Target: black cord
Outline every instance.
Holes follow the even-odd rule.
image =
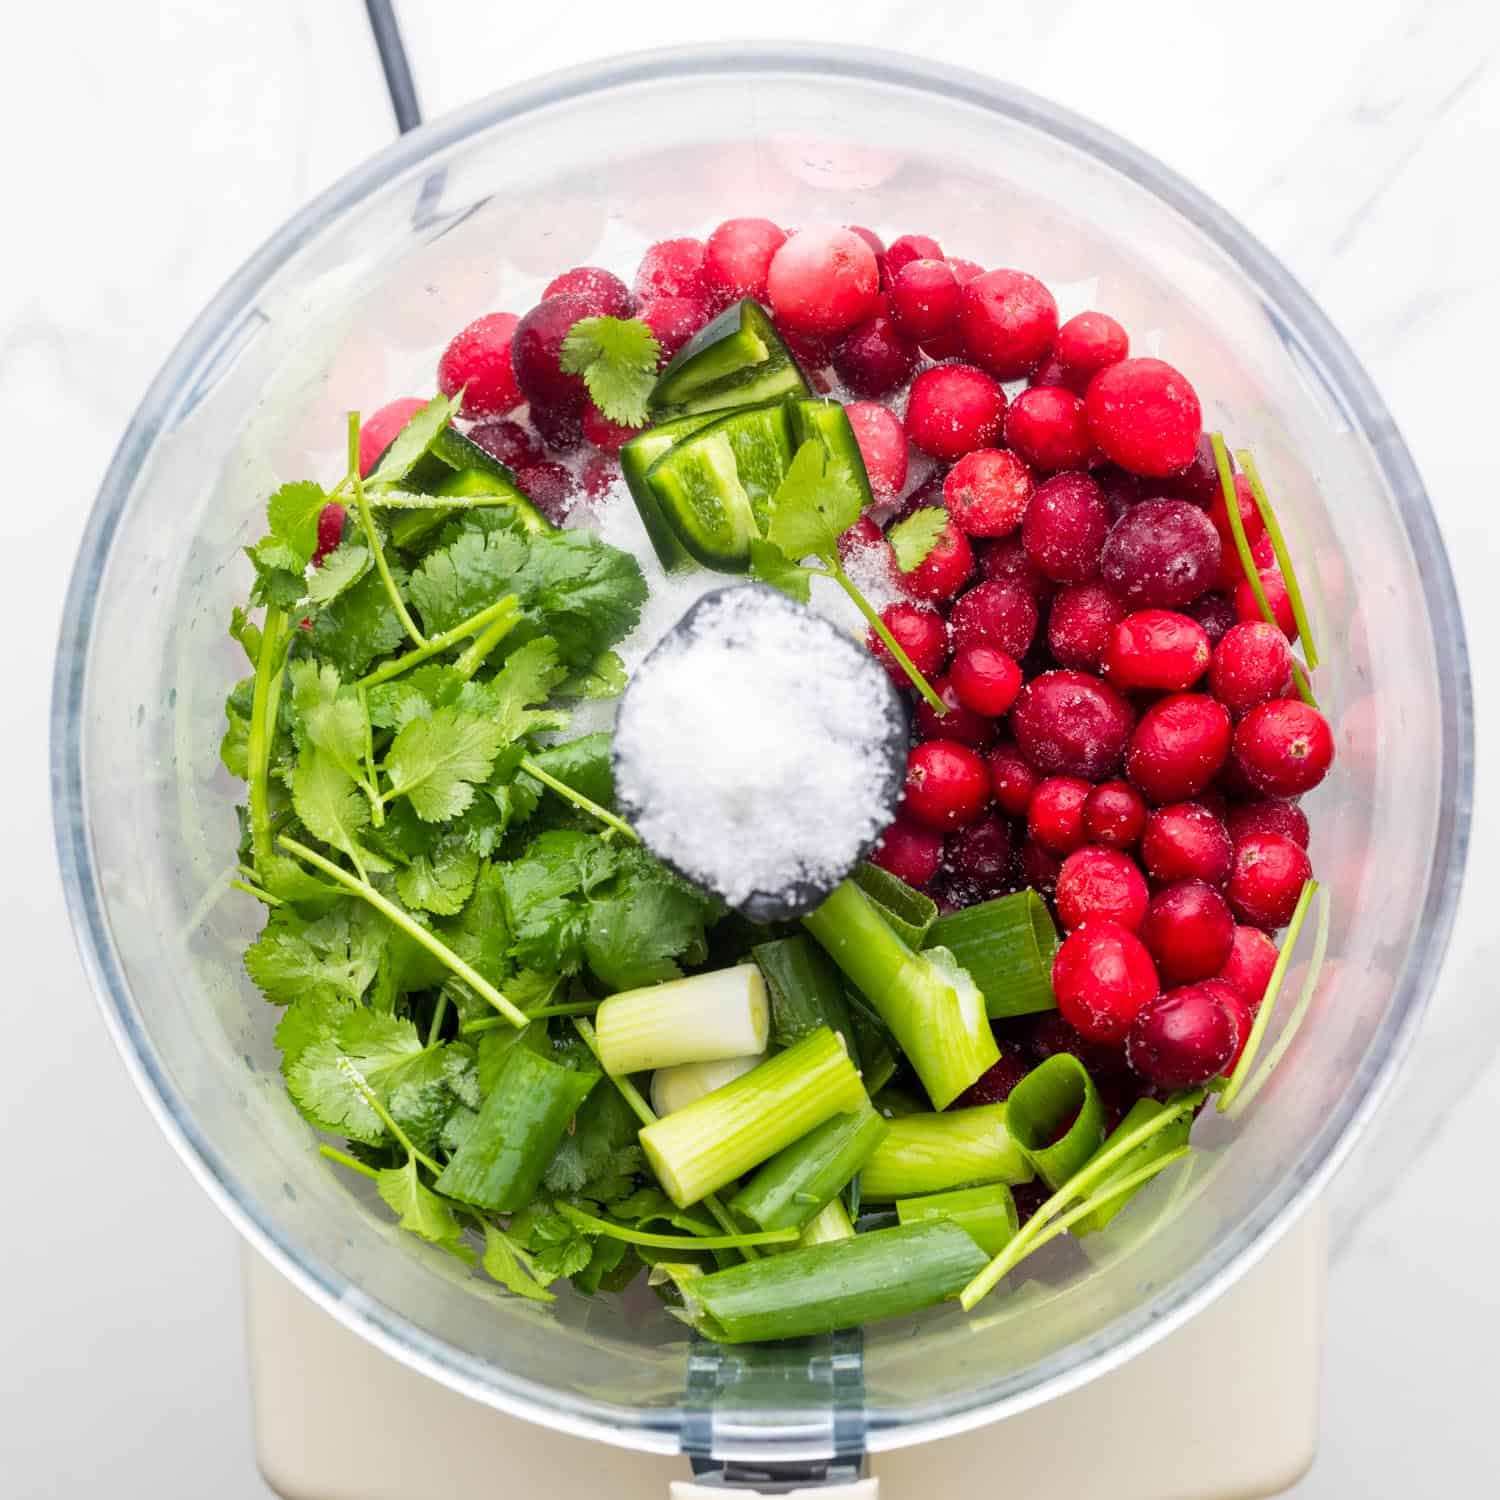
[[[404,134],[418,127],[423,121],[409,62],[391,0],[366,0],[367,14],[380,59],[398,128]]]

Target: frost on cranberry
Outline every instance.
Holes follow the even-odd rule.
[[[629,290],[621,280],[611,272],[598,267],[583,266],[573,268],[554,278],[543,291],[543,299],[561,295],[577,295],[589,302],[593,314],[620,317],[630,317],[634,309],[634,301]]]
[[[1025,376],[1049,355],[1058,329],[1058,312],[1052,294],[1039,280],[1023,272],[999,268],[982,274],[963,285],[958,316],[958,329],[965,350],[971,359],[998,379],[1007,380]]]
[[[1000,1059],[954,1101],[954,1108],[967,1108],[1004,1102],[1029,1071],[1025,1061],[1012,1052],[1006,1052]]]
[[[661,297],[643,303],[637,315],[651,330],[660,348],[659,366],[664,366],[707,322],[707,311],[702,304],[690,298],[676,297]]]
[[[380,408],[362,423],[359,435],[359,462],[361,475],[368,475],[384,451],[415,414],[427,404],[422,399],[413,397],[397,399]]]
[[[942,485],[943,503],[962,530],[972,537],[994,538],[1009,535],[1021,525],[1034,487],[1033,478],[1025,463],[1010,451],[986,448],[967,453],[949,471]]]
[[[1158,994],[1159,985],[1154,965],[1141,939],[1116,922],[1102,921],[1087,924],[1068,935],[1060,945],[1053,964],[1053,986],[1062,1018],[1086,1039],[1098,1043],[1117,1043],[1124,1039],[1140,1010]]]
[[[863,398],[886,397],[906,383],[917,365],[918,349],[903,338],[890,318],[877,314],[854,327],[833,350],[833,366],[838,377],[851,392]]]
[[[971,905],[1004,893],[1011,887],[1015,856],[1009,825],[1004,818],[987,813],[961,829],[948,840],[946,856],[949,893],[963,905]]]
[[[634,286],[635,295],[643,301],[664,297],[684,297],[706,304],[711,293],[705,271],[705,245],[697,239],[685,237],[660,241],[648,248],[637,271]]]
[[[1278,950],[1273,940],[1263,931],[1253,926],[1236,925],[1230,955],[1218,977],[1239,992],[1253,1012],[1259,1008],[1278,958]]]
[[[532,424],[548,449],[555,453],[566,453],[577,447],[582,440],[582,417],[585,405],[567,405],[555,406],[533,402],[528,412]]]
[[[959,645],[955,650],[950,671],[950,680],[961,704],[972,712],[991,718],[998,718],[1009,710],[1021,686],[1021,671],[1012,657],[997,647],[984,641]]]
[[[1233,804],[1226,811],[1226,824],[1231,840],[1236,844],[1249,835],[1259,833],[1272,833],[1288,838],[1305,850],[1310,842],[1310,827],[1307,817],[1294,802],[1276,798],[1267,798]]]
[[[950,739],[975,749],[983,749],[994,740],[996,733],[995,720],[960,703],[951,678],[946,676],[931,682],[934,690],[948,710],[940,715],[925,698],[918,698],[914,711],[913,724],[915,736],[918,740]]]
[[[1307,853],[1290,839],[1273,833],[1251,833],[1236,841],[1233,867],[1226,892],[1231,910],[1240,922],[1270,930],[1279,929],[1290,920],[1304,884],[1313,874]]]
[[[1208,695],[1182,693],[1167,696],[1152,704],[1142,716],[1131,737],[1127,759],[1127,776],[1150,801],[1159,804],[1190,800],[1210,785],[1228,757],[1231,740],[1231,724],[1227,711]]]
[[[929,606],[897,602],[881,612],[881,620],[918,670],[929,679],[939,672],[948,655],[948,628],[941,614]],[[873,629],[867,636],[867,643],[897,685],[904,688],[910,684],[903,667],[895,660]]]
[[[1132,608],[1152,607],[1177,608],[1188,604],[1214,586],[1219,570],[1222,543],[1204,511],[1184,500],[1150,499],[1132,507],[1114,523],[1105,539],[1099,565],[1102,578]]]
[[[1124,608],[1109,590],[1097,583],[1079,583],[1065,586],[1059,590],[1052,603],[1048,619],[1047,642],[1053,658],[1064,667],[1093,670],[1099,668],[1112,632],[1125,613]]]
[[[1004,427],[1005,440],[1010,447],[1036,469],[1048,473],[1085,467],[1095,451],[1081,400],[1069,390],[1057,387],[1034,387],[1019,393],[1007,410]]]
[[[346,507],[336,502],[329,502],[323,506],[318,515],[316,530],[316,544],[311,560],[314,567],[321,567],[326,557],[334,551],[341,543],[346,517]]]
[[[475,425],[467,434],[470,440],[492,457],[514,471],[540,462],[544,456],[542,448],[528,431],[517,422],[509,420],[496,420]]]
[[[1160,478],[1177,473],[1193,461],[1202,427],[1200,402],[1191,384],[1174,367],[1154,358],[1127,358],[1100,371],[1089,383],[1085,399],[1088,421],[1095,442],[1107,457],[1134,473]]]
[[[1182,691],[1192,686],[1210,665],[1212,654],[1207,635],[1199,623],[1180,613],[1161,609],[1146,609],[1128,615],[1114,627],[1103,655],[1103,671],[1113,684],[1125,690]]]
[[[991,751],[987,759],[991,780],[992,793],[998,807],[1008,816],[1019,818],[1026,816],[1036,788],[1041,778],[1014,744],[1003,744]]]
[[[986,543],[979,551],[979,565],[982,576],[989,581],[1014,583],[1025,589],[1031,596],[1039,608],[1049,603],[1055,591],[1055,585],[1035,565],[1026,553],[1023,540],[1019,534]]]
[[[1164,883],[1186,880],[1200,880],[1219,887],[1227,880],[1232,863],[1233,847],[1229,832],[1222,820],[1201,803],[1185,802],[1165,806],[1152,811],[1146,821],[1142,841],[1142,859],[1153,880]]]
[[[952,741],[932,740],[915,746],[909,753],[902,807],[903,814],[926,828],[942,831],[953,830],[973,821],[990,801],[989,773],[985,763],[974,750]]]
[[[1124,781],[1114,780],[1094,786],[1085,802],[1084,811],[1085,832],[1090,842],[1121,850],[1129,849],[1140,841],[1147,822],[1147,807],[1139,792]]]
[[[1222,489],[1211,434],[1200,433],[1191,462],[1184,468],[1159,484],[1156,493],[1167,497],[1183,499],[1210,510],[1211,517],[1217,500],[1219,516],[1227,523],[1227,514],[1222,503]],[[1227,545],[1231,545],[1228,531],[1215,520],[1216,525]],[[1236,476],[1236,485],[1240,483],[1244,476]]]
[[[1261,703],[1288,696],[1293,690],[1292,655],[1286,639],[1277,628],[1262,621],[1237,623],[1226,633],[1214,651],[1209,679],[1210,691],[1236,716],[1242,716]]]
[[[715,305],[726,306],[747,296],[763,302],[767,295],[767,279],[771,260],[788,236],[772,221],[761,218],[740,218],[724,221],[709,237],[704,246],[703,273]]]
[[[448,397],[464,390],[460,414],[466,418],[501,417],[521,403],[522,398],[511,364],[511,341],[519,320],[511,313],[488,314],[465,327],[448,345],[438,362],[438,387]]]
[[[894,279],[906,265],[919,260],[943,260],[943,253],[937,241],[928,236],[919,234],[904,234],[895,239],[884,253],[888,275]]]
[[[581,376],[564,373],[561,366],[561,348],[567,333],[582,318],[594,315],[594,309],[586,298],[569,293],[549,298],[531,310],[521,319],[512,336],[511,359],[517,383],[528,401],[539,406],[580,410],[587,398],[587,391]]]
[[[1183,612],[1195,620],[1203,627],[1211,646],[1215,646],[1238,620],[1233,601],[1223,593],[1211,592],[1183,607]]]
[[[768,269],[768,299],[779,326],[783,324],[796,333],[817,337],[840,334],[875,313],[879,296],[879,274],[875,253],[863,238],[846,228],[826,225],[807,228],[792,234],[774,253]]]
[[[847,404],[845,412],[855,436],[872,490],[877,499],[893,499],[905,486],[908,469],[908,446],[905,432],[898,418],[884,405],[870,400]]]
[[[974,566],[973,554],[967,538],[949,518],[936,543],[917,567],[899,575],[900,586],[912,597],[925,600],[942,600],[950,598],[960,590],[972,574]]]
[[[579,485],[573,474],[559,462],[545,460],[520,471],[517,475],[517,484],[530,501],[555,525],[561,525],[566,519],[579,493]]]
[[[1051,853],[1061,857],[1082,846],[1086,839],[1083,810],[1090,788],[1089,783],[1081,778],[1068,776],[1050,776],[1039,782],[1034,790],[1027,812],[1027,830],[1030,838]]]
[[[1184,984],[1216,975],[1227,961],[1232,947],[1234,925],[1229,906],[1220,892],[1203,881],[1187,879],[1165,886],[1152,896],[1140,932],[1156,963],[1159,974],[1167,983]]]
[[[915,446],[936,459],[952,462],[977,449],[994,446],[1001,433],[1006,399],[1000,384],[982,371],[968,364],[940,365],[920,373],[911,385],[906,416],[907,434]]]
[[[1112,317],[1096,311],[1084,311],[1067,320],[1059,328],[1055,344],[1055,358],[1066,376],[1066,383],[1082,391],[1099,370],[1125,359],[1129,352],[1129,337],[1123,326]]]
[[[1082,582],[1094,576],[1099,570],[1101,553],[1110,532],[1107,508],[1100,488],[1084,473],[1066,473],[1053,476],[1035,488],[1023,522],[1022,537],[1028,558],[1049,578],[1059,582]]]
[[[1031,764],[1045,774],[1064,774],[1098,780],[1108,776],[1119,766],[1135,720],[1129,704],[1115,689],[1088,673],[1066,670],[1043,673],[1022,687],[1009,720],[1016,742]]]
[[[941,834],[908,821],[898,819],[881,836],[869,858],[871,862],[884,869],[915,888],[924,888],[937,874],[943,860],[943,840]]]
[[[1244,716],[1235,732],[1233,746],[1236,763],[1250,784],[1261,794],[1277,797],[1293,797],[1306,793],[1322,781],[1332,761],[1334,752],[1332,732],[1322,713],[1297,699],[1281,699],[1257,705]]]
[[[920,259],[906,263],[891,279],[889,297],[891,317],[904,338],[919,344],[943,334],[954,323],[960,299],[960,284],[952,268],[941,259]]]
[[[1297,640],[1298,632],[1288,590],[1284,578],[1278,568],[1270,565],[1259,568],[1259,580],[1276,624],[1290,643]],[[1234,599],[1236,612],[1242,621],[1263,620],[1263,616],[1252,586],[1248,580],[1242,580],[1235,589]]]
[[[1114,921],[1132,931],[1138,930],[1147,910],[1149,895],[1145,877],[1134,861],[1121,852],[1095,845],[1085,845],[1068,854],[1057,877],[1056,901],[1059,918],[1064,928],[1070,931],[1089,921],[1107,920]]]
[[[1203,1085],[1229,1068],[1243,1045],[1235,993],[1213,979],[1172,990],[1143,1006],[1134,1018],[1126,1040],[1126,1057],[1133,1071],[1159,1088],[1191,1088]]]

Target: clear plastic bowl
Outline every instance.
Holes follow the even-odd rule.
[[[87,966],[123,1052],[166,1133],[235,1225],[303,1290],[387,1352],[482,1401],[565,1430],[641,1449],[699,1445],[707,1393],[682,1329],[652,1301],[562,1299],[553,1313],[501,1296],[415,1244],[326,1162],[283,1094],[270,1037],[275,1018],[239,966],[260,909],[230,889],[238,789],[217,763],[225,688],[244,668],[224,629],[249,575],[238,549],[259,534],[263,496],[281,480],[340,472],[342,411],[431,387],[434,356],[450,332],[487,309],[525,309],[556,270],[587,261],[627,271],[650,239],[703,231],[734,213],[934,233],[951,253],[1040,273],[1070,309],[1099,305],[1197,381],[1210,424],[1255,449],[1300,562],[1327,662],[1317,681],[1339,739],[1337,770],[1313,800],[1314,863],[1334,894],[1331,956],[1315,1009],[1278,1075],[1236,1132],[1205,1118],[1193,1175],[1167,1174],[1105,1235],[1053,1258],[1025,1290],[1000,1292],[968,1319],[951,1307],[864,1335],[862,1380],[807,1373],[806,1351],[772,1350],[749,1361],[763,1408],[741,1435],[747,1450],[775,1457],[813,1448],[831,1390],[845,1430],[874,1450],[918,1442],[1013,1413],[1114,1367],[1214,1298],[1267,1249],[1341,1158],[1384,1094],[1437,972],[1460,883],[1471,787],[1471,720],[1464,638],[1448,566],[1422,486],[1387,412],[1343,342],[1282,267],[1210,201],[1120,140],[1040,100],[974,75],[862,51],[739,47],[622,58],[503,93],[402,139],[314,202],[249,261],[193,326],[141,404],[104,482],[73,579],[58,657],[53,724],[57,837],[69,901]]]

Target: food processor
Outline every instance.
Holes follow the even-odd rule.
[[[1241,227],[1156,162],[1065,110],[980,76],[859,49],[737,45],[628,57],[572,70],[494,96],[404,137],[313,202],[249,260],[195,323],[145,397],[107,473],[72,580],[59,649],[53,715],[53,781],[60,862],[84,961],[123,1054],[167,1135],[248,1243],[249,1330],[261,1465],[281,1494],[377,1499],[482,1485],[503,1492],[797,1491],[984,1492],[1000,1484],[1073,1500],[1268,1495],[1292,1481],[1312,1456],[1324,1239],[1318,1192],[1377,1109],[1415,1029],[1448,936],[1463,862],[1473,768],[1463,627],[1434,518],[1395,426],[1347,347],[1292,279]],[[341,413],[430,389],[436,355],[453,331],[487,310],[530,307],[551,275],[572,263],[631,267],[646,244],[739,214],[925,232],[984,265],[1025,265],[1055,289],[1064,314],[1098,305],[1138,331],[1137,347],[1198,376],[1207,425],[1254,449],[1283,519],[1327,660],[1316,685],[1339,742],[1335,772],[1314,796],[1313,865],[1333,894],[1330,950],[1306,1024],[1254,1108],[1232,1125],[1205,1113],[1194,1162],[1152,1184],[1103,1235],[1057,1242],[967,1318],[955,1307],[789,1346],[724,1348],[693,1339],[651,1295],[587,1300],[564,1288],[552,1309],[505,1297],[399,1231],[362,1184],[336,1176],[283,1092],[271,1038],[276,1019],[239,962],[262,914],[234,889],[237,786],[218,763],[224,691],[242,671],[226,629],[265,495],[283,480],[341,472]]]

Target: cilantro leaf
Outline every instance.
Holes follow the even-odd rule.
[[[454,818],[466,810],[474,798],[474,783],[483,781],[488,775],[504,739],[501,727],[492,721],[452,707],[440,709],[429,718],[409,721],[396,737],[384,763],[391,779],[391,796],[408,796],[416,813],[427,822]]]
[[[300,996],[284,1011],[275,1031],[274,1040],[282,1055],[283,1070],[298,1061],[307,1048],[317,1042],[336,1036],[338,1028],[353,1012],[354,1004],[348,997],[323,989],[317,989]]]
[[[462,404],[462,392],[450,397],[439,395],[433,398],[408,421],[384,452],[375,468],[364,481],[367,488],[395,487],[424,455]]]
[[[414,718],[426,716],[436,709],[454,703],[465,684],[463,678],[453,668],[434,663],[427,663],[404,673],[398,678],[373,686],[367,693],[368,711],[373,727],[399,730]]]
[[[488,981],[509,992],[512,987],[506,983],[512,968],[509,956],[511,939],[505,904],[502,874],[498,867],[486,863],[478,870],[470,897],[455,922],[443,924],[438,929],[444,942]]]
[[[596,895],[590,904],[584,946],[586,964],[598,979],[614,989],[630,989],[678,977],[683,973],[676,959],[689,955],[699,960],[706,955],[705,923],[716,908],[713,900],[674,875],[643,850],[632,848],[619,851],[620,873],[606,894]]]
[[[563,340],[560,363],[565,373],[581,374],[594,402],[610,421],[629,427],[643,427],[648,420],[647,401],[655,382],[662,349],[648,324],[641,320],[595,315],[576,322]]]
[[[786,474],[769,505],[768,539],[791,561],[811,555],[826,557],[836,554],[838,537],[859,519],[860,510],[858,489],[837,482],[829,473],[827,450],[821,441],[811,438],[800,445]]]
[[[257,941],[246,950],[244,961],[248,973],[270,1002],[285,1005],[313,991],[358,1001],[374,979],[390,928],[362,903],[347,898],[323,916],[310,921],[289,907],[274,908]]]
[[[446,1250],[472,1266],[477,1260],[475,1252],[464,1240],[461,1224],[449,1204],[421,1182],[416,1161],[411,1157],[403,1167],[381,1170],[376,1185],[381,1198],[398,1216],[401,1227]]]
[[[623,689],[627,679],[623,661],[614,651],[604,651],[558,686],[558,695],[565,698],[578,698],[588,700],[604,700],[618,696]]]
[[[267,504],[267,519],[271,536],[284,545],[299,561],[295,568],[298,572],[306,568],[316,550],[319,517],[328,499],[320,485],[307,480],[283,484],[270,498]]]
[[[486,1222],[485,1229],[486,1245],[481,1264],[487,1275],[513,1293],[527,1299],[547,1303],[555,1301],[555,1297],[537,1277],[532,1268],[531,1259],[515,1245],[505,1232]]]
[[[330,755],[311,748],[300,757],[292,780],[293,805],[299,819],[316,837],[347,855],[359,870],[390,867],[360,846],[359,837],[370,821],[370,803],[350,776]]]
[[[337,666],[297,657],[288,664],[287,673],[295,719],[294,730],[299,746],[322,750],[353,779],[360,774],[366,734],[366,714],[355,688],[343,686]]]
[[[232,611],[229,635],[240,644],[252,668],[257,665],[262,638],[261,628],[249,619],[244,609],[236,605]]]
[[[378,574],[372,570],[315,614],[309,640],[319,655],[334,663],[347,678],[359,678],[376,658],[388,654],[407,638]],[[398,589],[406,586],[406,572],[393,556],[388,561]]]
[[[535,752],[531,758],[537,766],[564,784],[605,808],[613,809],[615,793],[611,760],[612,735],[605,730],[572,740],[550,745]],[[532,790],[540,797],[543,787],[523,772],[517,779],[516,788]],[[556,805],[568,814],[574,813],[573,806],[558,799]]]
[[[527,564],[529,549],[525,537],[510,529],[485,530],[466,526],[452,543],[430,552],[412,574],[407,593],[422,618],[424,628],[431,633],[444,632],[514,591],[514,582]]]
[[[554,830],[537,836],[519,859],[499,867],[512,939],[511,955],[530,967],[549,972],[573,973],[581,966],[590,904],[582,899],[611,876],[615,867],[617,852],[590,833],[572,830]]]
[[[324,558],[322,565],[313,571],[307,585],[307,594],[311,602],[318,605],[327,604],[351,587],[369,572],[372,562],[368,549],[362,541],[351,539],[342,543]]]
[[[891,528],[887,536],[902,572],[910,573],[922,564],[948,530],[948,516],[946,510],[940,507],[925,507],[917,510]]]
[[[253,689],[253,679],[243,679],[230,694],[225,703],[226,729],[221,739],[219,755],[222,763],[229,772],[240,780],[249,780],[248,744],[250,716],[248,698]]]
[[[250,593],[251,602],[284,609],[292,609],[307,591],[303,571],[305,563],[291,547],[273,536],[267,536],[253,546],[244,549],[255,570],[256,577]]]
[[[460,912],[472,892],[479,869],[479,857],[461,844],[449,843],[430,856],[421,855],[395,877],[398,895],[407,907],[425,910],[440,916],[450,916]]]
[[[484,683],[467,683],[457,697],[458,708],[481,715],[495,723],[505,742],[512,742],[529,733],[560,728],[567,724],[568,715],[556,711],[532,709],[528,705],[546,702],[552,690],[568,670],[558,661],[556,641],[549,637],[538,637],[513,651],[495,677]]]
[[[637,1142],[638,1123],[616,1088],[595,1088],[578,1110],[573,1131],[564,1137],[544,1175],[544,1184],[551,1192],[579,1194],[608,1205],[632,1191],[636,1176],[645,1170],[644,1155]]]
[[[780,590],[797,601],[806,604],[810,599],[810,575],[800,564],[788,558],[775,543],[755,538],[750,544],[750,572],[756,579]]]
[[[533,1252],[538,1271],[556,1278],[569,1277],[586,1269],[592,1257],[593,1238],[561,1214],[550,1213],[536,1221],[532,1227],[528,1243]]]

